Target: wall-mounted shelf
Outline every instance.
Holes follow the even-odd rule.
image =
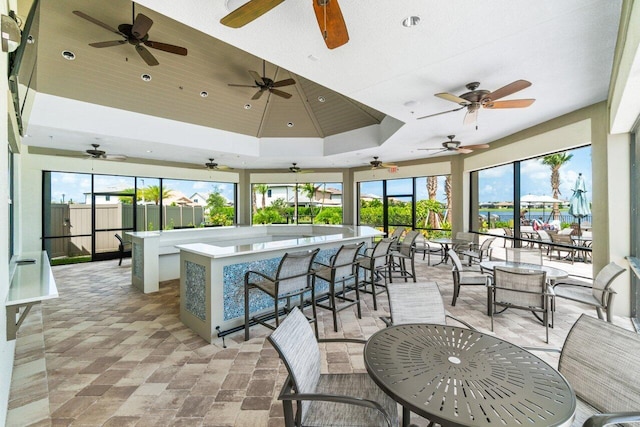
[[[33,305],[47,299],[58,298],[58,293],[46,251],[26,253],[13,257],[10,264],[11,282],[5,305],[7,320],[7,340],[14,340],[18,329]]]

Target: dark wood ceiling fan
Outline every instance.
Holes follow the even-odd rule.
[[[346,44],[349,40],[349,36],[344,18],[337,0],[311,0],[320,30],[326,45],[330,50]],[[277,6],[285,0],[251,0],[227,15],[219,21],[224,25],[233,28],[239,28],[258,18]]]
[[[485,149],[489,148],[489,144],[482,144],[470,145],[462,146],[460,141],[454,140],[455,135],[449,135],[446,137],[450,140],[441,143],[443,148],[420,148],[417,150],[426,150],[424,151],[436,150],[435,154],[446,151],[453,152],[457,152],[463,154],[467,154],[479,149]]]
[[[77,10],[73,11],[74,14],[105,29],[122,37],[123,39],[101,42],[89,43],[90,47],[101,48],[116,46],[128,43],[135,46],[135,49],[148,66],[154,66],[160,64],[153,55],[146,47],[155,49],[179,55],[186,56],[188,52],[186,48],[165,43],[149,40],[149,31],[154,22],[151,19],[142,13],[135,15],[135,4],[134,2],[132,14],[132,24],[122,23],[115,29],[99,20]]]
[[[291,94],[275,88],[293,85],[296,83],[294,79],[290,78],[278,81],[274,81],[266,76],[266,61],[263,60],[263,69],[262,76],[255,71],[250,70],[248,71],[254,80],[254,85],[238,84],[228,84],[229,86],[236,87],[244,87],[257,88],[258,90],[251,99],[256,100],[260,98],[266,91],[283,98],[288,99],[292,97]]]

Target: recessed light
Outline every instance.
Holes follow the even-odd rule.
[[[200,94],[200,96],[204,98],[208,97],[208,92],[206,91],[201,91]]]
[[[62,56],[66,59],[71,61],[75,59],[76,57],[74,53],[70,51],[65,50],[63,51],[62,52]]]
[[[287,127],[291,128],[294,127],[294,123],[292,122],[288,122],[287,125]]]
[[[31,44],[35,43],[35,39],[32,35],[28,35],[27,39],[27,43],[30,44]]]
[[[146,82],[147,82],[151,81],[152,77],[148,74],[147,75],[146,73],[141,75],[141,79]]]
[[[244,109],[248,110],[252,108],[252,105],[248,103],[244,105]]]
[[[402,25],[406,27],[410,27],[418,25],[420,22],[420,17],[418,16],[411,16],[406,18],[402,21]]]
[[[317,96],[319,97],[317,98],[319,102],[323,103],[327,100],[326,99],[324,96],[320,95],[321,96]]]

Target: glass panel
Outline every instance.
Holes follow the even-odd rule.
[[[477,172],[477,183],[478,204],[476,220],[471,222],[471,227],[473,231],[481,231],[485,232],[492,229],[503,228],[508,228],[512,231],[514,223],[514,208],[513,204],[514,186],[514,173],[513,164],[509,164],[482,170]]]
[[[342,183],[321,183],[259,184],[252,184],[252,224],[290,223],[309,224],[313,223],[330,224],[339,224],[343,223],[342,214]]]
[[[43,199],[44,245],[53,264],[65,263],[91,259],[91,235],[92,231],[91,212],[91,175],[87,174],[52,172],[44,172]]]
[[[94,192],[103,194],[96,200],[96,203],[102,203],[106,201],[108,196],[112,195],[117,195],[121,193],[128,193],[133,194],[134,184],[135,180],[134,177],[105,175],[94,175]],[[118,202],[116,197],[114,204]]]
[[[358,225],[368,225],[376,228],[382,231],[384,226],[383,219],[383,205],[382,201],[383,193],[383,181],[374,181],[370,182],[363,182],[359,183],[359,196]]]
[[[413,209],[413,196],[387,196],[387,205],[388,225],[389,233],[392,233],[395,228],[402,226],[413,230],[413,217],[412,213]]]
[[[433,176],[416,178],[416,229],[424,229],[423,234],[428,237],[434,238],[450,234],[451,224],[451,193],[450,175],[445,176]]]
[[[163,229],[170,229],[187,228],[222,225],[231,225],[235,223],[235,184],[229,183],[163,179],[162,184],[162,204]],[[160,199],[160,193],[158,192],[156,199]]]
[[[156,178],[137,178],[137,182],[136,231],[152,231],[161,229],[159,200],[158,196],[160,185],[160,180]]]
[[[399,195],[413,195],[413,178],[405,178],[401,179],[387,180],[386,182],[387,187],[386,191],[388,196]]]

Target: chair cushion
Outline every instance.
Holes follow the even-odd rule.
[[[341,403],[318,401],[312,401],[307,413],[303,421],[303,426],[360,426],[364,427],[377,426],[387,426],[384,418],[379,411],[365,407]],[[358,397],[378,402],[387,412],[391,418],[392,425],[398,425],[397,403],[392,399],[377,386],[365,372],[360,374],[322,374],[318,383],[316,392],[321,393]]]
[[[573,285],[569,284],[561,284],[554,286],[553,290],[556,296],[580,302],[594,306],[601,306],[601,303],[593,296],[592,289]]]

